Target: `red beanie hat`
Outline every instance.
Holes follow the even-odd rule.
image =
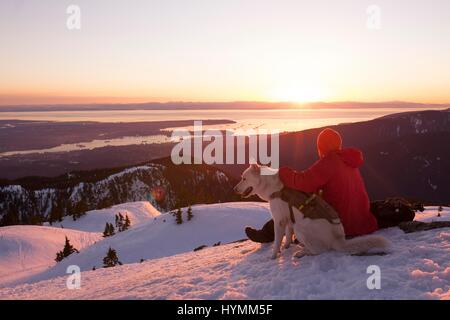
[[[342,139],[339,133],[336,131],[329,128],[327,128],[320,132],[318,136],[317,141],[317,148],[319,156],[319,157],[323,157],[327,155],[329,152],[334,151],[340,150],[342,147]]]

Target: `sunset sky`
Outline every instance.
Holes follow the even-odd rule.
[[[397,100],[442,103],[450,103],[450,0],[444,0],[345,0],[341,1],[261,0],[135,0],[131,1],[111,0],[0,0],[0,104],[102,102],[185,101],[235,101],[239,100],[266,101],[384,101]],[[66,26],[67,8],[72,3],[81,8],[81,30],[69,30]],[[381,29],[375,30],[367,27],[367,7],[374,4],[381,9]]]

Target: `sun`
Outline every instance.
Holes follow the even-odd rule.
[[[289,102],[307,102],[322,101],[326,99],[326,93],[323,89],[318,86],[298,85],[287,85],[289,86],[277,87],[273,89],[270,94],[270,99],[274,101]]]

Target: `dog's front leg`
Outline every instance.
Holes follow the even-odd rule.
[[[286,235],[284,247],[285,249],[289,248],[291,243],[292,243],[293,229],[292,225],[289,223],[287,223],[285,229],[286,227],[285,234]]]
[[[274,231],[275,237],[273,251],[272,255],[272,259],[276,259],[277,255],[280,251],[281,243],[284,235],[285,229],[285,224],[281,221],[274,221]]]

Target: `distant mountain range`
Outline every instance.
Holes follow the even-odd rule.
[[[32,112],[55,111],[82,111],[105,110],[197,110],[238,109],[253,109],[257,110],[266,109],[286,109],[295,108],[330,109],[337,108],[341,109],[346,108],[412,108],[429,109],[444,108],[449,106],[449,104],[438,104],[397,101],[377,102],[363,102],[351,101],[329,102],[313,102],[307,103],[285,102],[238,101],[230,102],[157,102],[114,104],[109,103],[83,104],[21,105],[0,105],[0,112]]]

